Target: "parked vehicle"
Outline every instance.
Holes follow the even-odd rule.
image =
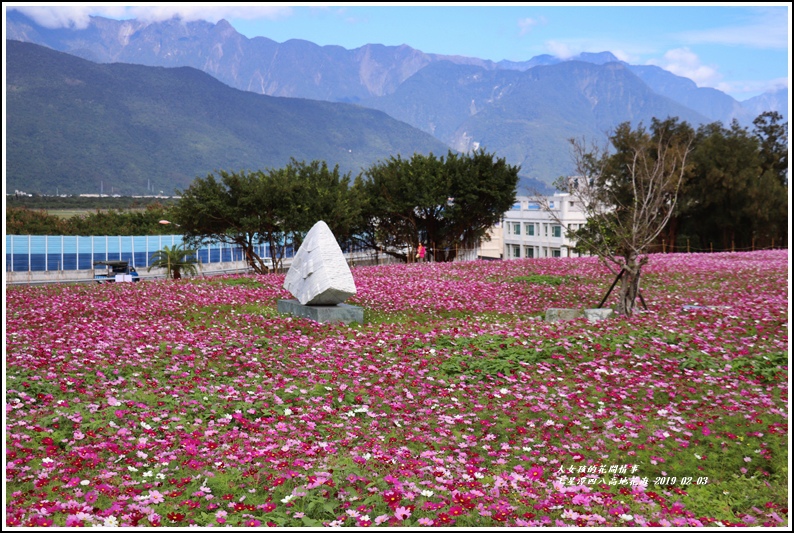
[[[140,281],[140,277],[135,268],[130,266],[128,261],[97,261],[93,263],[95,271],[94,280],[99,283],[114,282],[136,282]]]

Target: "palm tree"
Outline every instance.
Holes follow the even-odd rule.
[[[197,250],[193,249],[186,249],[184,244],[171,246],[165,245],[162,250],[153,253],[148,271],[154,268],[165,268],[167,273],[167,278],[176,279],[181,279],[183,271],[187,275],[193,275],[197,274],[197,260],[196,258]]]

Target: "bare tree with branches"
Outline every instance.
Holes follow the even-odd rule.
[[[641,270],[648,261],[647,250],[664,228],[672,215],[685,174],[694,136],[692,127],[673,118],[663,121],[653,120],[650,133],[640,125],[634,131],[628,122],[621,124],[609,138],[613,151],[592,144],[587,145],[585,140],[570,139],[576,177],[559,178],[554,184],[558,189],[571,195],[585,213],[587,224],[577,230],[568,232],[568,238],[576,241],[576,249],[598,256],[614,274],[620,277],[619,299],[616,312],[628,316],[633,314],[640,287]]]

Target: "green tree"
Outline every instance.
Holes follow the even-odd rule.
[[[160,204],[151,204],[144,209],[124,210],[115,209],[105,210],[97,210],[86,215],[69,218],[70,234],[81,235],[155,235],[168,233],[172,230],[159,223],[160,220],[171,218],[171,211]]]
[[[754,126],[754,133],[760,144],[760,151],[763,173],[770,172],[777,177],[782,186],[786,188],[788,181],[788,122],[781,123],[783,116],[774,110],[760,114],[753,122]]]
[[[325,162],[314,161],[310,163],[300,162],[293,159],[286,167],[275,172],[275,179],[288,185],[289,201],[288,206],[290,211],[285,229],[288,241],[296,248],[300,246],[306,234],[317,221],[322,220],[328,225],[337,240],[341,243],[350,239],[353,228],[360,214],[361,208],[358,197],[351,189],[350,174],[341,175],[338,165],[330,170]]]
[[[162,268],[166,269],[167,278],[172,279],[181,279],[183,273],[186,275],[197,275],[197,250],[193,249],[187,249],[184,243],[183,244],[171,246],[165,245],[162,250],[153,253],[150,259],[150,265],[147,270],[150,271],[154,268]]]
[[[49,214],[43,210],[30,209],[23,207],[8,207],[5,214],[6,222],[5,232],[10,235],[69,235],[70,228],[68,222],[55,216]]]
[[[445,159],[430,155],[414,154],[409,161],[398,156],[371,166],[356,184],[362,195],[362,222],[356,233],[369,246],[380,249],[392,256],[408,261],[413,258],[416,246],[421,240],[429,245],[430,252],[435,261],[454,260],[459,249],[472,248],[514,203],[518,178],[519,167],[514,167],[484,150],[479,150],[467,155],[460,155],[449,151]]]
[[[293,159],[285,168],[245,173],[219,172],[219,179],[212,175],[194,180],[188,189],[177,193],[182,197],[174,208],[174,218],[188,241],[193,244],[221,241],[242,248],[248,263],[256,272],[267,273],[269,268],[256,251],[257,246],[268,243],[274,267],[280,269],[288,245],[299,245],[304,235],[317,221],[324,220],[338,239],[348,236],[358,214],[354,195],[349,194],[350,174],[341,176],[337,167],[330,171],[325,163],[315,162],[307,164]]]
[[[621,279],[617,309],[618,314],[632,316],[639,291],[642,268],[648,261],[648,249],[662,231],[673,213],[681,184],[685,174],[694,133],[687,123],[679,123],[677,117],[661,121],[654,118],[649,132],[641,124],[634,130],[629,123],[620,124],[609,138],[613,151],[593,145],[588,147],[583,140],[571,139],[573,161],[577,175],[575,179],[561,178],[554,183],[558,189],[571,195],[584,211],[587,219],[585,227],[569,234],[577,243],[577,249],[598,255]]]
[[[770,156],[759,135],[753,135],[734,120],[728,128],[716,123],[701,126],[698,130],[694,149],[691,158],[692,166],[684,188],[681,212],[683,233],[695,236],[701,249],[748,249],[754,246],[768,245],[775,241],[780,242],[787,229],[787,193],[776,162],[788,156]]]
[[[754,133],[760,144],[761,172],[751,194],[752,203],[748,214],[752,220],[757,222],[753,237],[754,243],[762,245],[773,245],[787,242],[789,226],[788,217],[788,122],[781,123],[783,118],[778,112],[764,112],[754,120]]]

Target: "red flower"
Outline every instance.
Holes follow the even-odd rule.
[[[449,514],[443,513],[439,513],[437,516],[438,523],[443,524],[450,524],[454,523],[454,519],[450,518]]]
[[[383,499],[386,504],[390,506],[396,506],[401,502],[402,498],[402,493],[395,491],[391,490],[383,493]]]
[[[166,516],[169,521],[177,523],[180,522],[185,519],[185,514],[176,512],[171,512],[166,515]]]

